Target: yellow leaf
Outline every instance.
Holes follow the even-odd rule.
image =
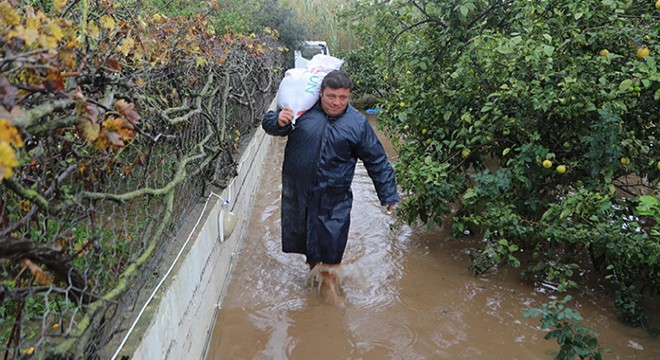
[[[103,122],[103,126],[104,130],[118,134],[123,140],[132,140],[134,127],[125,117],[111,117]],[[112,138],[114,139],[110,139],[113,144],[119,146],[123,146],[123,142],[121,145],[118,142],[112,141],[116,139]],[[108,134],[106,131],[106,137]]]
[[[87,168],[86,162],[84,160],[77,164],[77,170],[80,174],[84,174]]]
[[[113,30],[115,27],[115,21],[111,16],[107,15],[103,15],[101,18],[101,27],[104,29],[109,30]]]
[[[195,62],[197,67],[206,65],[206,61],[203,57],[199,56],[197,56]]]
[[[13,172],[12,168],[7,168],[0,164],[0,178],[3,179],[8,179],[12,177],[13,176]]]
[[[76,127],[78,131],[79,136],[86,141],[90,143],[94,142],[98,139],[100,132],[100,126],[98,123],[94,123],[88,119],[84,119],[80,118]]]
[[[19,204],[19,208],[24,211],[23,212],[27,213],[31,208],[32,204],[31,204],[30,200],[24,199]]]
[[[144,58],[144,53],[141,46],[138,46],[134,48],[133,53],[133,58],[136,60],[143,60]]]
[[[97,150],[104,151],[105,151],[107,147],[109,144],[109,142],[106,136],[105,137],[105,132],[101,132],[98,137],[94,142],[94,146]]]
[[[8,120],[0,118],[0,141],[5,142],[16,145],[18,147],[23,147],[23,142],[20,135],[18,131]]]
[[[80,42],[79,44],[78,39],[68,39],[68,41],[66,45],[66,49],[80,49],[81,47]]]
[[[39,43],[42,48],[52,49],[56,49],[58,46],[58,42],[56,38],[52,36],[43,35],[38,38],[39,39]]]
[[[16,26],[7,32],[6,39],[7,40],[9,41],[15,38],[19,38],[22,39],[24,35],[23,35],[25,30],[23,26],[20,25]]]
[[[63,33],[62,28],[61,30],[60,26],[53,22],[52,21],[49,25],[50,31],[54,38],[58,41],[62,40],[64,36]]]
[[[62,11],[65,6],[67,2],[66,0],[54,0],[53,3],[53,5],[56,11]]]
[[[0,5],[0,25],[6,24],[10,26],[14,26],[20,24],[20,15],[8,2],[4,1]]]
[[[10,178],[13,174],[13,168],[18,166],[18,161],[14,150],[9,143],[4,141],[0,141],[0,178],[5,179]]]
[[[22,37],[25,42],[27,46],[32,46],[35,42],[39,36],[39,33],[37,29],[33,28],[28,28],[24,30],[23,37]]]
[[[76,59],[76,55],[75,51],[66,49],[68,50],[61,50],[59,53],[60,61],[63,66],[68,69],[73,70],[76,68],[77,64]]]
[[[39,26],[43,23],[47,22],[49,19],[49,18],[43,11],[39,10],[34,15],[33,19],[34,18],[37,25]],[[33,18],[31,17],[28,15],[29,18]],[[30,14],[30,12],[27,13]]]
[[[87,28],[87,33],[91,36],[95,38],[98,38],[100,35],[100,30],[96,23],[89,20]]]
[[[104,150],[109,145],[115,148],[119,148],[125,146],[124,140],[132,140],[134,135],[134,127],[125,117],[110,117],[103,122],[103,127],[98,139],[95,142],[95,147],[100,150]]]
[[[135,43],[133,39],[129,37],[126,37],[121,41],[120,50],[123,55],[126,56],[130,53],[133,48]]]
[[[25,23],[26,28],[29,29],[34,29],[38,31],[41,26],[41,24],[40,19],[42,14],[40,13],[32,17],[28,17]]]

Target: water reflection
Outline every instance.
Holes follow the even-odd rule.
[[[355,199],[352,215],[352,225],[344,261],[351,277],[342,285],[349,305],[343,309],[328,305],[306,283],[307,269],[302,256],[280,252],[280,223],[279,218],[280,170],[284,140],[280,138],[269,156],[266,174],[262,180],[249,228],[217,320],[207,359],[514,359],[552,359],[550,351],[558,348],[555,343],[544,340],[538,319],[524,319],[521,313],[531,306],[538,306],[548,300],[548,294],[519,280],[516,272],[504,270],[486,277],[476,277],[469,273],[465,246],[478,246],[478,239],[461,241],[451,240],[445,229],[431,231],[406,227],[391,230],[392,217],[383,211],[373,191],[373,186],[363,167],[358,168],[353,186]],[[579,297],[572,305],[590,322],[583,324],[599,331],[601,345],[614,351],[607,359],[660,359],[660,343],[640,330],[618,324],[608,296],[594,293]]]

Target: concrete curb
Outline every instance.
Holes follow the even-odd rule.
[[[135,332],[119,355],[118,360],[127,355],[130,359],[200,359],[204,357],[205,347],[213,327],[218,307],[222,300],[236,254],[247,228],[256,192],[263,170],[264,160],[272,144],[273,137],[268,136],[260,126],[243,153],[238,165],[238,174],[219,196],[210,196],[206,208],[199,221],[194,227],[184,226],[177,236],[190,237],[182,256],[147,309],[145,318],[139,321]],[[228,208],[239,218],[234,230],[230,237],[221,242],[219,221],[222,208]]]

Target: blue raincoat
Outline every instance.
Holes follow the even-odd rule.
[[[279,111],[269,111],[264,115],[262,126],[269,135],[288,136],[285,152],[282,173],[282,201],[281,206],[282,252],[306,254],[308,262],[322,262],[328,264],[337,264],[341,262],[346,245],[350,223],[350,214],[353,198],[351,187],[357,160],[362,160],[374,184],[381,205],[389,205],[399,201],[393,168],[389,162],[383,147],[364,115],[351,105],[337,118],[326,116],[319,102],[297,119],[295,128],[290,125],[280,128],[277,123]]]

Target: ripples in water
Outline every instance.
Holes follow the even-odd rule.
[[[269,175],[263,180],[246,237],[217,321],[216,333],[207,358],[250,359],[522,359],[548,359],[547,350],[556,349],[556,344],[544,340],[539,320],[522,318],[522,312],[529,307],[536,307],[548,300],[549,287],[524,285],[513,272],[501,271],[484,278],[472,276],[464,248],[477,245],[478,239],[459,241],[451,238],[445,229],[431,231],[403,226],[390,230],[393,218],[384,211],[373,192],[373,185],[363,169],[359,167],[353,187],[355,198],[352,223],[344,264],[347,277],[342,287],[349,306],[343,309],[327,304],[306,282],[308,271],[303,256],[281,253],[279,209],[279,165],[277,160],[266,160],[271,167]],[[657,340],[645,338],[636,330],[626,328],[617,323],[612,309],[604,309],[608,299],[588,294],[576,306],[601,334],[603,346],[616,349],[614,359],[659,359],[660,352]],[[271,155],[276,158],[281,157],[281,144],[278,150]]]

